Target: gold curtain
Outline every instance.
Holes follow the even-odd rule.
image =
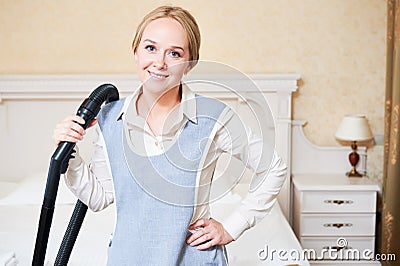
[[[384,160],[382,202],[383,204],[382,223],[381,254],[396,254],[396,261],[382,261],[383,265],[396,265],[400,260],[400,131],[400,122],[399,118],[400,108],[400,0],[387,0],[388,11],[387,42],[386,97],[385,108],[385,121]]]

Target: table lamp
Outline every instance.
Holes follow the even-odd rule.
[[[349,160],[352,167],[350,171],[346,173],[348,177],[360,177],[363,175],[357,172],[356,167],[360,157],[357,151],[357,142],[364,142],[373,139],[373,135],[370,128],[367,120],[365,116],[357,114],[358,115],[348,115],[344,117],[335,135],[336,139],[347,142],[351,142],[352,151],[349,155]]]

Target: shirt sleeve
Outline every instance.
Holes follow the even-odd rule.
[[[93,146],[94,150],[90,165],[88,166],[79,154],[79,150],[77,146],[75,148],[76,151],[73,158],[69,161],[69,166],[65,176],[65,181],[70,190],[84,203],[93,211],[99,211],[105,208],[114,202],[114,195],[113,182],[103,136],[98,125],[96,125],[95,132],[96,130],[96,135],[94,139]]]
[[[243,121],[230,109],[220,118],[224,125],[217,133],[215,137],[216,143],[219,149],[244,162],[246,167],[252,170],[254,174],[253,180],[261,180],[255,189],[249,190],[239,205],[226,219],[221,222],[225,229],[235,240],[246,230],[252,227],[269,213],[276,201],[276,198],[285,180],[287,167],[286,165],[276,152],[273,146],[272,154],[264,154],[262,149],[263,139],[253,134],[250,128],[244,125]]]

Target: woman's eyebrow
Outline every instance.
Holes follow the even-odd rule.
[[[171,48],[175,49],[179,49],[183,51],[185,50],[181,47],[179,46],[171,46]]]
[[[146,39],[142,42],[149,42],[155,44],[156,42],[150,39]]]
[[[183,51],[185,51],[183,47],[179,46],[171,46],[171,48],[175,49],[179,49]],[[153,44],[156,44],[157,42],[150,39],[146,39],[142,42],[149,42]]]

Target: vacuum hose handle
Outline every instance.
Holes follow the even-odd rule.
[[[39,223],[32,264],[34,266],[42,266],[44,263],[48,239],[53,216],[55,203],[61,174],[66,172],[68,166],[68,162],[71,157],[75,143],[69,142],[60,142],[52,156],[49,169],[46,186]],[[108,84],[103,84],[94,90],[83,102],[77,111],[77,115],[81,117],[85,120],[85,124],[81,125],[85,130],[96,116],[100,110],[101,106],[104,102],[108,103],[119,99],[119,93],[115,86]]]

